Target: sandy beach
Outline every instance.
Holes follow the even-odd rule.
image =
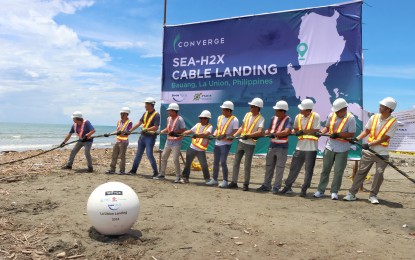
[[[358,192],[356,202],[346,202],[342,200],[351,184],[350,178],[354,162],[348,162],[338,202],[332,200],[327,196],[319,200],[312,197],[319,180],[322,161],[318,159],[312,184],[305,199],[299,196],[299,187],[302,183],[303,171],[294,186],[294,194],[282,195],[254,192],[262,184],[266,160],[262,157],[256,157],[253,162],[250,191],[222,189],[204,185],[201,171],[192,171],[189,184],[173,184],[173,163],[169,161],[167,181],[159,181],[150,179],[151,171],[147,158],[143,157],[138,175],[124,176],[103,174],[109,167],[112,149],[93,149],[94,173],[86,173],[86,163],[82,150],[77,156],[72,170],[61,170],[71,151],[66,149],[51,152],[35,158],[14,164],[0,166],[0,259],[200,259],[408,259],[413,259],[415,244],[415,185],[390,167],[386,170],[384,183],[379,194],[380,205],[372,205],[367,200],[369,192]],[[130,233],[120,236],[102,236],[91,227],[86,214],[86,206],[89,195],[97,186],[108,181],[120,181],[132,187],[138,195],[141,203],[141,212]],[[414,177],[415,156],[391,154],[394,163],[405,172]],[[0,163],[36,154],[40,151],[1,153]],[[127,171],[131,166],[135,151],[129,148],[127,158]],[[285,179],[290,165],[290,158],[286,164]],[[365,188],[370,188],[371,178],[365,182]],[[208,158],[210,166],[214,156],[209,153]],[[227,166],[232,167],[233,159],[231,155]]]

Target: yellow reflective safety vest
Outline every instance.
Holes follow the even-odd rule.
[[[378,133],[376,133],[376,127],[379,121],[381,114],[376,114],[373,119],[372,125],[369,137],[368,138],[368,142],[370,143],[377,140],[381,139],[386,133],[392,125],[396,122],[396,118],[394,117],[390,118],[386,124],[382,127]],[[389,146],[389,139],[386,141],[381,143],[382,146],[387,147]]]
[[[131,122],[128,118],[127,121],[123,124],[121,120],[119,122],[118,120],[117,127],[117,131],[123,131],[121,132],[125,131],[125,130],[130,122]],[[128,141],[128,135],[117,135],[116,138],[117,141]]]
[[[204,151],[206,151],[208,147],[209,143],[209,139],[205,138],[192,138],[192,145]],[[200,124],[202,123],[198,123],[196,127],[196,134],[206,133],[211,124],[207,124],[203,130],[204,131],[200,131],[202,125]]]
[[[224,115],[221,115],[218,119],[217,129],[215,131],[214,135],[217,136],[226,134],[227,130],[229,127],[230,123],[234,120],[235,116],[233,115],[227,119],[226,123],[223,126],[222,123],[225,117]],[[232,143],[232,140],[223,139],[221,140],[227,142]]]
[[[338,133],[342,132],[344,128],[345,125],[352,114],[349,111],[340,123],[337,128],[338,129],[334,129],[334,126],[337,119],[337,117],[336,113],[333,113],[331,119],[330,118],[329,130],[329,134]],[[345,140],[341,138],[338,138],[334,139],[334,140],[342,142],[350,142],[347,140]],[[333,139],[332,137],[331,139]]]
[[[262,118],[262,115],[259,113],[254,119],[250,125],[249,123],[251,116],[252,118],[252,113],[250,112],[248,112],[246,119],[245,123],[244,121],[244,126],[243,130],[241,134],[241,136],[248,135],[252,133],[259,120]],[[258,141],[254,139],[253,139],[254,142]]]
[[[154,119],[157,113],[155,110],[154,110],[152,114],[150,116],[148,111],[146,111],[143,117],[143,124],[142,128],[144,128],[145,129],[149,127],[151,123]]]
[[[298,129],[301,130],[307,130],[312,129],[314,119],[315,115],[315,112],[311,112],[311,113],[306,124],[305,128],[303,129],[302,124],[303,115],[301,114],[299,114],[297,125],[298,125]],[[303,136],[298,136],[298,140],[301,140],[306,139],[311,140],[318,141],[318,139],[316,136],[312,135],[301,135]]]

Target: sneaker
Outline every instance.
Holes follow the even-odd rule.
[[[238,188],[238,187],[237,183],[233,182],[231,182],[228,186],[229,189],[234,189]]]
[[[275,187],[273,187],[271,192],[273,193],[271,194],[278,194],[279,193],[279,189]]]
[[[121,171],[117,174],[120,175],[124,175],[126,173],[122,171]]]
[[[104,173],[109,174],[115,174],[115,171],[112,170],[108,170]]]
[[[132,175],[138,174],[134,171],[130,170],[127,174]],[[156,175],[157,176],[152,176],[154,177],[158,176]]]
[[[371,196],[371,198],[370,196],[368,200],[373,204],[379,204],[379,202],[376,196]]]
[[[185,184],[189,183],[189,179],[188,178],[184,178],[184,177],[180,179],[180,183]]]
[[[177,176],[174,181],[174,183],[180,183],[180,178],[181,177]]]
[[[158,180],[164,180],[165,178],[165,176],[163,175],[159,175],[155,177],[153,177],[153,179]]]
[[[88,167],[87,172],[91,173],[92,171],[93,173],[93,167]]]
[[[245,184],[243,186],[243,191],[249,191],[249,185]]]
[[[221,188],[227,188],[228,186],[228,182],[225,180],[223,180],[221,184],[218,186]]]
[[[271,189],[263,185],[260,186],[260,187],[256,189],[256,191],[261,192],[269,192],[270,190]]]
[[[348,201],[355,201],[356,200],[356,196],[352,194],[349,192],[343,199],[343,200]]]
[[[331,199],[334,200],[338,200],[338,197],[337,193],[332,193],[331,195]]]
[[[213,186],[218,184],[218,181],[217,181],[213,179],[209,180],[207,183],[206,181],[206,185]]]
[[[153,179],[159,175],[157,174],[153,174],[152,177]],[[134,174],[135,174],[135,173],[134,172]]]
[[[313,196],[316,198],[320,198],[324,196],[324,193],[320,192],[321,191],[316,191]]]
[[[68,170],[72,169],[72,166],[66,165],[61,168],[63,169],[68,169]]]
[[[289,190],[291,190],[291,188],[288,188],[287,186],[283,188],[281,192],[281,194],[285,194],[288,193]]]
[[[306,191],[308,190],[304,189],[301,189],[300,197],[306,197],[307,196],[307,192]]]
[[[290,189],[285,193],[288,194],[292,194],[293,192],[292,188],[288,188]]]

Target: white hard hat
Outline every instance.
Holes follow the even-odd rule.
[[[273,108],[273,109],[278,110],[283,110],[288,111],[288,103],[285,101],[278,101],[274,107]]]
[[[155,104],[156,103],[155,99],[151,97],[147,97],[144,102],[146,103]]]
[[[261,108],[263,107],[263,100],[260,98],[255,98],[250,102],[247,104],[251,105]]]
[[[176,103],[173,103],[169,104],[168,108],[165,110],[174,110],[179,111],[179,105]]]
[[[129,107],[123,107],[122,109],[121,107],[120,113],[125,113],[130,114],[130,112],[131,112]]]
[[[76,111],[72,114],[72,118],[83,118],[82,112],[80,111]]]
[[[207,118],[211,118],[211,114],[210,111],[206,110],[203,110],[199,116],[199,118],[203,117]]]
[[[397,105],[397,103],[395,99],[391,97],[387,97],[383,99],[383,100],[379,102],[380,104],[385,106],[393,110],[395,110],[395,109]]]
[[[342,109],[347,107],[348,105],[348,104],[343,98],[339,98],[337,99],[333,102],[332,109],[330,109],[334,112],[336,112]]]
[[[305,99],[301,102],[302,103],[298,105],[298,108],[301,110],[308,110],[308,109],[312,110],[314,105],[313,101],[310,99]]]
[[[224,109],[227,109],[234,110],[234,104],[230,101],[224,101],[222,105],[220,107]]]

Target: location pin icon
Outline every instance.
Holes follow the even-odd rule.
[[[304,56],[308,49],[308,45],[305,43],[299,43],[297,47],[297,51],[300,57],[299,60],[304,60]]]

